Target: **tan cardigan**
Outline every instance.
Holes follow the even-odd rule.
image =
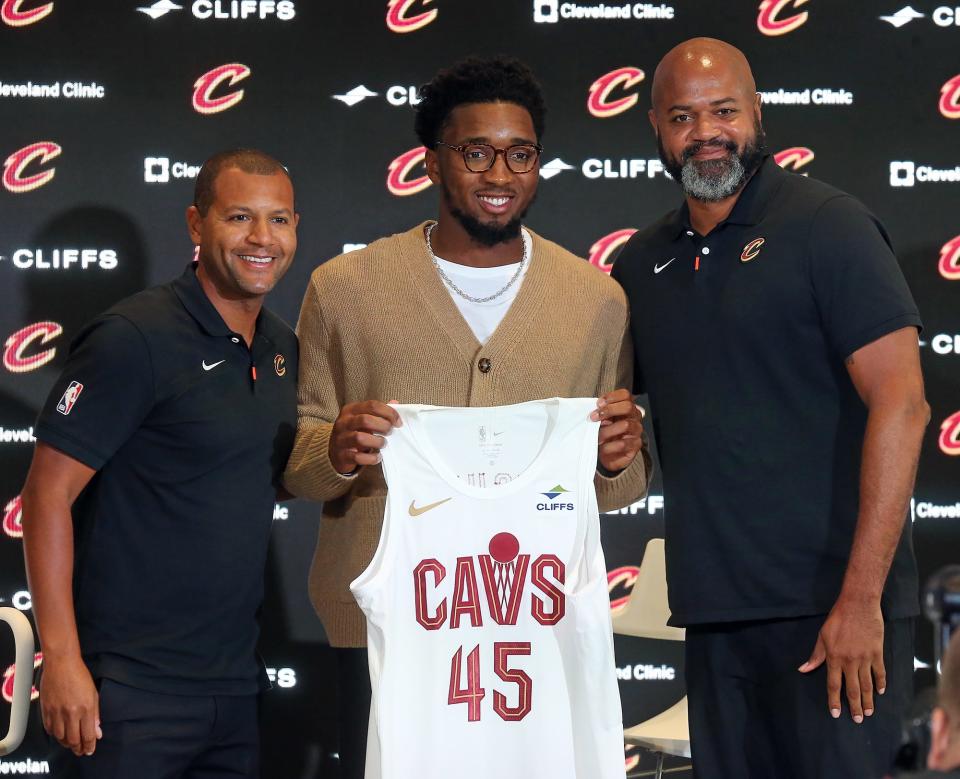
[[[632,356],[625,296],[614,280],[561,247],[534,234],[531,261],[517,296],[497,330],[481,347],[436,272],[426,248],[422,224],[409,231],[378,240],[363,249],[336,257],[315,269],[306,292],[297,328],[300,341],[298,432],[284,478],[287,489],[297,496],[324,501],[317,547],[309,578],[310,597],[334,646],[365,646],[365,621],[347,586],[370,562],[378,543],[387,490],[380,466],[363,468],[353,479],[337,474],[327,454],[332,424],[343,404],[371,399],[453,406],[491,406],[551,397],[588,397],[631,384]],[[600,510],[611,510],[638,500],[646,491],[650,462],[645,454],[613,478],[595,477]],[[483,356],[491,361],[490,371],[483,374],[477,364]]]

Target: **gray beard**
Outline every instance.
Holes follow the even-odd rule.
[[[744,183],[747,173],[739,156],[735,153],[724,159],[697,161],[688,158],[681,169],[680,182],[684,192],[688,197],[707,202],[717,202],[733,195]]]

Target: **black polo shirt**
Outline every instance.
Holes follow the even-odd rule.
[[[866,415],[843,360],[859,348],[899,328],[921,325],[918,313],[882,225],[858,200],[818,181],[784,171],[768,156],[741,194],[729,217],[705,237],[690,228],[686,205],[633,236],[618,258],[612,273],[629,295],[638,392],[648,392],[663,473],[670,603],[676,625],[826,614],[839,594],[857,520],[859,474]],[[908,522],[887,582],[881,606],[889,618],[918,612],[917,582]]]
[[[265,309],[259,314],[252,348],[228,328],[200,286],[192,266],[179,279],[126,298],[92,322],[76,338],[63,371],[40,414],[35,437],[98,471],[74,505],[75,549],[74,598],[82,653],[95,678],[105,677],[146,690],[190,694],[244,694],[257,692],[265,676],[255,649],[259,631],[256,616],[263,597],[264,571],[275,496],[295,435],[298,346],[295,335],[285,323]]]

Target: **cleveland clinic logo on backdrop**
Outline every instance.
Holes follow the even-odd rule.
[[[38,5],[27,0],[2,0],[0,7],[0,18],[7,25],[13,27],[24,27],[36,23],[48,16],[54,9],[54,2],[43,3]]]
[[[786,90],[782,88],[768,91],[760,91],[761,101],[763,106],[795,105],[800,106],[851,106],[854,102],[854,96],[852,91],[842,88],[817,87],[798,90]]]
[[[572,20],[674,20],[676,12],[673,6],[662,3],[658,4],[648,3],[605,3],[563,2],[559,0],[533,0],[533,21],[537,23],[555,23]]]
[[[49,167],[44,170],[39,170],[42,166],[46,165],[62,153],[62,148],[56,143],[49,141],[43,141],[30,144],[10,154],[5,160],[2,180],[5,188],[12,193],[20,194],[32,191],[52,181],[55,175],[55,168]]]
[[[86,99],[103,99],[106,95],[105,87],[95,82],[65,81],[58,81],[46,83],[36,83],[31,81],[12,83],[0,80],[0,97],[9,98],[44,99],[65,99],[69,100]]]
[[[950,168],[939,168],[929,165],[919,164],[913,161],[890,161],[889,166],[889,182],[891,187],[913,187],[919,184],[936,183],[960,183],[960,165]]]
[[[960,6],[948,6],[942,5],[935,8],[930,12],[929,17],[924,13],[908,5],[892,13],[880,16],[879,19],[899,29],[917,20],[928,18],[935,25],[941,28],[960,27]]]
[[[768,36],[780,36],[791,32],[799,28],[807,21],[809,13],[805,10],[798,13],[797,9],[806,4],[809,0],[764,0],[760,3],[757,21],[757,26],[760,32]]]
[[[229,63],[215,68],[200,76],[194,83],[194,91],[192,97],[192,104],[195,111],[205,115],[215,114],[229,109],[238,104],[245,97],[243,88],[231,91],[224,91],[250,76],[251,72],[250,68],[240,63]]]
[[[144,182],[154,184],[164,184],[174,180],[192,180],[196,178],[202,166],[181,161],[173,161],[169,158],[164,156],[150,157],[144,157]]]
[[[171,0],[158,0],[151,4],[140,6],[136,10],[154,20],[161,18],[172,12],[180,12],[188,6],[193,17],[199,20],[244,20],[265,21],[273,19],[281,21],[290,21],[296,17],[295,3],[291,0],[196,0],[191,3],[176,3]]]

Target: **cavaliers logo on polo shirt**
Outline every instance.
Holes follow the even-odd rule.
[[[284,355],[277,353],[274,359],[274,365],[276,374],[280,377],[283,377],[286,372],[285,359]]]
[[[765,241],[765,238],[761,237],[749,242],[743,249],[740,259],[743,263],[749,262],[758,256]]]

